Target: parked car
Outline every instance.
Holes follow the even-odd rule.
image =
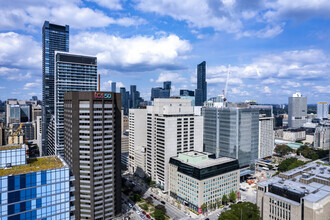
[[[143,209],[142,214],[146,215],[146,213]]]
[[[151,218],[150,215],[147,214],[146,216],[149,220]]]
[[[165,205],[166,204],[165,201],[161,201],[161,203]]]

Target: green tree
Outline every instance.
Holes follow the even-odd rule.
[[[229,196],[229,200],[234,203],[236,201],[237,197],[237,193],[233,191],[231,191]]]
[[[166,207],[164,205],[160,205],[160,204],[156,206],[155,205],[155,209],[156,209],[163,211],[165,214],[166,212]]]
[[[154,181],[150,181],[149,187],[150,186],[151,187],[155,187],[156,186],[156,182]]]
[[[267,166],[269,170],[272,170],[274,168],[273,165],[268,164]]]
[[[222,202],[223,204],[227,204],[228,202],[229,201],[227,196],[226,195],[225,193],[222,198]]]
[[[207,204],[205,203],[203,204],[202,204],[201,208],[203,213],[207,212]]]
[[[221,204],[221,200],[219,199],[217,199],[216,202],[217,208],[220,208]]]
[[[165,214],[162,210],[156,209],[155,208],[154,215],[155,220],[165,220]]]
[[[147,211],[148,209],[148,205],[144,203],[145,204],[140,205],[140,206],[142,209]]]
[[[278,169],[280,172],[284,172],[289,170],[289,166],[298,160],[295,158],[289,158],[284,160],[279,164]]]
[[[237,204],[233,204],[231,207],[231,209],[225,212],[221,213],[221,214],[218,219],[221,220],[228,220],[226,219],[235,220],[241,220],[239,219],[246,220],[261,220],[260,213],[258,206],[252,203],[248,202],[242,202],[244,203]]]
[[[135,193],[130,197],[134,202],[140,202],[141,200],[141,196],[139,194]]]
[[[285,145],[277,145],[275,149],[275,152],[281,156],[281,157],[286,155],[293,151],[289,146]]]

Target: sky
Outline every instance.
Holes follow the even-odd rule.
[[[208,98],[222,94],[229,70],[227,98],[230,103],[248,100],[254,100],[260,103],[288,103],[288,97],[297,92],[307,97],[309,105],[321,101],[330,101],[330,0],[301,0],[297,1],[281,0],[183,0],[26,0],[0,0],[0,101],[8,98],[29,99],[35,94],[42,100],[42,27],[45,20],[57,24],[70,26],[70,41],[69,52],[97,56],[98,62],[98,72],[101,76],[101,90],[110,90],[112,80],[117,82],[117,92],[123,85],[127,89],[134,83],[145,100],[150,100],[151,87],[161,86],[163,81],[172,80],[172,95],[178,95],[180,89],[196,89],[196,66],[203,61],[207,63],[206,76],[208,85]]]

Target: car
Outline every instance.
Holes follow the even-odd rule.
[[[128,203],[129,207],[132,208],[134,206],[130,203]]]
[[[161,201],[161,203],[165,205],[166,204],[165,201]]]
[[[204,220],[209,220],[209,218],[207,218]]]
[[[151,197],[154,197],[153,194],[150,194]]]
[[[146,215],[146,213],[143,209],[142,214]]]
[[[221,212],[217,214],[217,216],[218,218],[221,214]]]
[[[136,209],[137,208],[133,207],[133,210],[136,211]]]
[[[149,220],[151,218],[150,215],[147,214],[146,216]]]
[[[135,212],[139,215],[142,214],[138,211]]]

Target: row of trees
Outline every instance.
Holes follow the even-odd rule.
[[[327,155],[328,151],[324,150],[316,150],[312,148],[307,146],[308,145],[303,145],[297,149],[297,154],[300,155],[300,154],[306,158],[308,158],[312,160],[317,160],[317,159],[325,157]]]
[[[299,160],[296,158],[289,158],[284,160],[279,164],[278,169],[280,172],[284,172],[298,167],[303,165],[304,163],[303,161]]]
[[[243,202],[243,203],[231,205],[231,209],[227,211],[221,213],[221,214],[218,219],[219,220],[229,220],[227,219],[234,220],[261,220],[260,211],[257,205],[254,204],[250,202]]]
[[[207,212],[209,210],[213,210],[217,208],[219,208],[223,205],[229,204],[228,203],[229,201],[234,203],[235,202],[236,202],[237,197],[237,193],[233,191],[231,191],[229,195],[229,199],[225,193],[220,201],[220,199],[217,199],[215,203],[209,203],[208,205],[204,203],[201,207],[203,213]]]

